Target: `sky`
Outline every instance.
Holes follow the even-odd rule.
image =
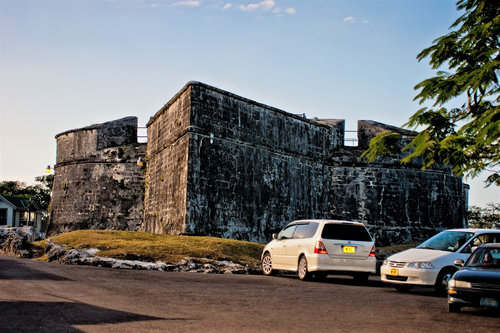
[[[56,135],[65,131],[130,116],[137,116],[141,127],[189,81],[200,81],[233,93],[292,113],[321,118],[346,119],[346,130],[356,130],[358,120],[373,120],[396,126],[402,126],[421,106],[413,100],[417,93],[413,86],[434,74],[427,61],[417,62],[416,55],[434,40],[450,31],[449,27],[461,14],[456,8],[456,0],[123,0],[0,0],[0,181],[13,180],[31,183],[56,161]],[[491,202],[500,202],[500,190],[496,187],[484,188],[485,175],[464,181],[471,186],[469,205],[483,206]]]

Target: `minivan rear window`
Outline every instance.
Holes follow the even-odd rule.
[[[322,233],[321,237],[325,239],[351,240],[358,241],[373,241],[370,235],[364,226],[360,225],[344,224],[333,224],[325,224]]]

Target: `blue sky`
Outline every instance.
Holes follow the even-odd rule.
[[[461,14],[456,10],[455,0],[220,0],[0,0],[0,180],[16,180],[32,182],[36,176],[43,174],[46,165],[55,163],[56,146],[55,135],[64,131],[133,115],[137,116],[141,127],[190,80],[200,81],[248,98],[291,112],[311,117],[345,119],[347,129],[356,129],[356,121],[362,119],[374,120],[397,126],[403,125],[420,106],[412,100],[416,93],[413,88],[417,83],[433,74],[427,62],[417,62],[416,55],[436,38],[448,32],[449,25]],[[482,181],[471,180],[470,204],[479,205],[500,201],[499,188],[483,189]]]

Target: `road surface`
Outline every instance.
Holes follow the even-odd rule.
[[[381,283],[377,277],[373,277],[364,285],[356,285],[351,277],[330,277],[324,282],[304,282],[291,275],[287,276],[270,277],[254,275],[219,275],[149,271],[137,271],[81,266],[70,266],[9,257],[0,255],[0,332],[260,332],[478,332],[500,332],[500,322],[498,314],[474,310],[458,314],[447,312],[446,298],[434,296],[430,291],[423,289],[410,293],[401,293]]]

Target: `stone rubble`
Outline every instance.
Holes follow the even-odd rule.
[[[225,260],[219,261],[207,259],[196,259],[182,260],[177,263],[172,263],[160,261],[154,262],[146,262],[134,260],[125,260],[96,256],[98,249],[70,249],[66,246],[54,243],[49,239],[46,244],[45,252],[49,262],[56,262],[64,264],[77,265],[84,265],[113,268],[121,269],[142,270],[153,270],[179,272],[191,272],[215,274],[258,274],[259,270],[255,267],[244,266],[230,261]]]
[[[14,227],[0,226],[0,253],[3,253],[9,255],[24,257],[30,257],[31,255],[29,242],[33,241],[37,239],[37,235],[35,232],[34,227]]]

